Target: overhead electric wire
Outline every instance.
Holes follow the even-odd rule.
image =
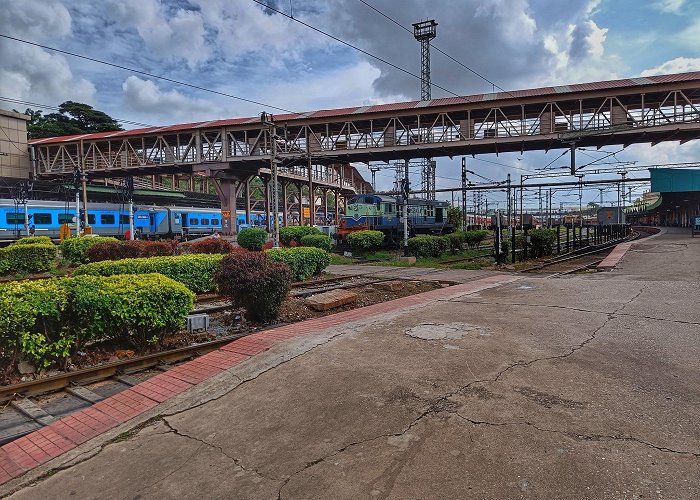
[[[105,65],[138,74],[180,85],[206,92],[269,108],[290,113],[296,113],[296,112],[280,107],[215,90],[163,76],[136,69],[68,51],[11,36],[6,34],[0,33],[0,37],[37,47],[78,58]]]
[[[60,110],[60,107],[54,106],[16,99],[2,96],[0,96],[0,101],[3,101],[15,104],[19,104],[27,106],[34,106],[32,107],[43,109]],[[111,117],[117,122],[145,127],[155,127],[155,125],[148,124],[117,118]]]

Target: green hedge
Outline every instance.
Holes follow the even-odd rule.
[[[213,276],[216,271],[223,256],[222,254],[189,254],[189,255],[126,259],[115,261],[104,261],[82,265],[74,271],[73,276],[81,275],[110,276],[124,274],[141,274],[158,273],[181,283],[195,293],[202,293],[214,290],[215,286]]]
[[[556,240],[556,230],[543,228],[541,229],[534,229],[529,231],[528,235],[530,238],[530,252],[533,257],[541,257],[547,255],[551,255],[553,252],[554,244]]]
[[[450,249],[450,242],[447,237],[441,236],[431,236],[425,235],[423,236],[417,236],[408,239],[408,249],[410,254],[419,257],[439,257]]]
[[[360,231],[352,232],[346,236],[346,242],[350,245],[353,250],[360,252],[375,249],[380,247],[384,239],[384,235],[381,231],[369,230],[362,230]]]
[[[318,234],[323,234],[319,229],[312,226],[288,226],[286,227],[280,228],[279,233],[281,243],[286,246],[291,246],[293,241],[296,245],[301,245],[301,240],[304,236]]]
[[[21,245],[34,244],[38,243],[43,244],[54,244],[49,236],[33,236],[31,237],[24,237],[14,242],[9,246]]]
[[[265,251],[272,260],[286,263],[292,271],[294,280],[299,281],[303,281],[311,277],[312,275],[321,273],[330,263],[331,259],[330,254],[324,250],[312,247],[298,247],[294,248],[288,248],[272,249]]]
[[[301,247],[312,247],[319,248],[327,252],[331,252],[331,238],[324,234],[316,234],[312,235],[306,235],[301,238]]]
[[[267,240],[267,233],[264,229],[260,228],[249,227],[240,230],[237,236],[237,243],[242,247],[252,251],[260,251]]]
[[[465,233],[462,231],[458,231],[447,235],[446,236],[449,242],[450,250],[453,254],[458,252],[462,250],[465,242]]]
[[[181,328],[193,305],[194,295],[183,285],[161,275],[149,274],[138,276],[123,276],[103,277],[83,276],[49,280],[16,282],[0,285],[0,350],[13,363],[22,357],[32,362],[40,369],[45,369],[68,356],[86,341],[96,341],[111,338],[127,340],[142,350],[161,342],[165,333]]]
[[[84,236],[82,237],[78,237],[68,238],[63,241],[61,245],[61,249],[63,258],[70,263],[75,264],[87,263],[89,261],[87,251],[93,245],[106,242],[118,242],[117,238],[94,236]]]
[[[18,244],[14,243],[4,249],[0,249],[0,274],[10,273],[21,274],[47,271],[54,267],[57,253],[57,247],[52,243],[38,243]]]
[[[467,244],[469,248],[475,248],[481,245],[481,244],[489,235],[489,231],[485,230],[473,230],[464,232],[465,243]]]

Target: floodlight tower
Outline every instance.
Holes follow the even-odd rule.
[[[429,101],[431,98],[430,56],[430,41],[436,37],[436,27],[438,23],[434,19],[413,24],[415,39],[421,43],[421,101]],[[426,158],[422,164],[421,186],[427,199],[435,200],[435,176],[436,164],[431,158]],[[423,141],[428,143],[428,138],[424,136]]]

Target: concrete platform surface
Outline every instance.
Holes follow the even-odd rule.
[[[633,246],[616,270],[587,277],[549,279],[527,276],[511,282],[491,278],[493,285],[421,302],[416,299],[413,306],[369,316],[279,344],[152,409],[139,418],[86,443],[4,487],[13,499],[90,498],[392,499],[629,498],[700,498],[700,283],[680,270],[700,262],[700,239],[684,240],[672,232]],[[663,250],[682,244],[671,260]]]

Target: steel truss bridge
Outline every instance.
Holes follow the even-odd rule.
[[[347,168],[347,163],[536,150],[648,143],[677,140],[682,143],[700,137],[700,72],[685,73],[436,99],[278,115],[274,117],[277,135],[257,117],[238,118],[132,130],[30,140],[37,177],[54,177],[82,170],[92,177],[118,177],[183,172],[242,182],[254,176],[269,177],[273,148],[280,161],[280,175],[294,181],[323,186],[348,194],[362,192],[366,184]]]

